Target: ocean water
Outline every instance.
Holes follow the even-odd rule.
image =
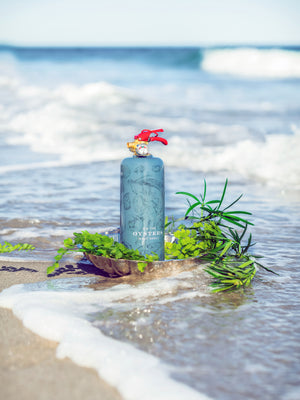
[[[163,128],[169,146],[152,143],[152,153],[164,159],[166,174],[166,215],[181,217],[186,207],[186,200],[176,191],[188,191],[197,195],[203,191],[203,179],[207,181],[209,198],[220,196],[225,179],[229,180],[226,203],[244,193],[238,207],[253,213],[255,252],[264,256],[263,263],[277,272],[279,277],[259,270],[252,285],[247,290],[229,294],[210,294],[209,279],[200,268],[177,276],[145,282],[76,278],[15,287],[1,294],[0,305],[12,308],[28,327],[42,336],[59,341],[58,357],[68,356],[81,365],[90,365],[118,389],[126,399],[210,398],[219,399],[274,399],[293,400],[299,398],[299,356],[300,322],[299,318],[300,148],[300,48],[267,47],[193,48],[51,48],[18,48],[1,46],[0,54],[0,241],[26,241],[38,247],[35,252],[3,256],[1,265],[8,265],[10,259],[20,258],[51,261],[63,239],[80,230],[107,231],[119,227],[119,173],[121,160],[129,155],[125,143],[142,130]],[[64,319],[77,326],[72,335]],[[42,295],[45,300],[42,306],[39,299]]]

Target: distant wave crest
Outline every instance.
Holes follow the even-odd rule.
[[[201,67],[205,71],[216,74],[227,74],[245,77],[280,78],[300,78],[300,52],[281,49],[271,49],[241,48],[231,49],[222,49],[208,50],[204,51]]]

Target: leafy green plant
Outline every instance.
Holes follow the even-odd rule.
[[[239,215],[253,215],[249,212],[243,211],[229,211],[229,209],[239,201],[243,195],[242,194],[236,199],[223,209],[221,207],[224,201],[227,189],[228,183],[228,179],[226,179],[220,200],[214,200],[206,201],[207,189],[206,181],[204,179],[204,187],[203,194],[201,194],[199,198],[192,194],[187,192],[177,192],[177,194],[181,194],[187,196],[189,199],[189,206],[185,214],[185,219],[189,219],[198,220],[202,222],[209,220],[209,221],[214,220],[216,224],[223,227],[228,228],[228,223],[239,227],[244,228],[249,225],[255,225]],[[190,199],[194,200],[192,204]]]
[[[25,251],[34,250],[35,248],[35,247],[29,244],[25,243],[19,243],[15,245],[8,243],[10,242],[5,241],[4,244],[1,244],[0,242],[0,253],[9,253],[15,251]]]
[[[65,255],[73,252],[77,252],[90,254],[117,259],[138,260],[138,269],[143,273],[147,263],[158,260],[158,255],[154,254],[144,256],[140,254],[138,250],[129,249],[119,242],[113,240],[113,238],[97,233],[93,234],[83,230],[81,233],[74,233],[74,238],[68,238],[64,240],[64,246],[57,251],[57,255],[55,257],[55,262],[47,270],[47,274],[51,274],[55,269],[59,267],[59,262]]]
[[[180,224],[173,234],[175,238],[175,243],[166,243],[166,253],[168,258],[174,258],[183,259],[187,257],[200,257],[209,263],[205,270],[214,278],[212,285],[214,293],[215,292],[249,286],[256,273],[257,267],[261,267],[270,272],[275,273],[275,272],[264,266],[256,260],[262,257],[249,254],[248,251],[254,244],[252,242],[252,235],[250,234],[245,244],[242,243],[249,225],[254,225],[246,217],[251,215],[251,212],[241,211],[231,211],[231,207],[241,199],[242,195],[225,207],[223,205],[228,184],[226,179],[220,200],[214,200],[206,201],[207,187],[204,180],[204,191],[199,197],[187,192],[177,192],[188,197],[188,208],[184,217],[177,221],[185,220],[186,225]],[[175,225],[176,221],[166,222],[168,227],[171,224]],[[241,228],[241,234],[236,230]]]
[[[219,242],[219,237],[221,234],[221,230],[214,221],[209,221],[205,222],[199,222],[195,223],[189,227],[187,227],[183,224],[179,225],[177,229],[173,233],[175,241],[165,243],[165,249],[166,259],[181,259],[202,256],[214,250],[217,246]]]

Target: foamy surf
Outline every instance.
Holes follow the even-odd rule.
[[[236,139],[231,142],[230,128],[227,129],[229,145],[218,146],[212,145],[201,146],[201,139],[187,140],[181,143],[181,137],[175,137],[170,145],[171,151],[166,154],[165,158],[167,165],[185,168],[187,167],[194,171],[215,172],[228,171],[229,174],[238,174],[245,178],[264,183],[271,186],[290,187],[294,189],[300,189],[300,164],[298,160],[300,159],[300,136],[298,127],[292,126],[290,135],[277,134],[266,136],[264,140],[251,138],[247,138],[242,135],[240,140]],[[218,133],[222,133],[222,127],[219,127]]]
[[[13,78],[3,77],[0,86],[8,90],[7,98],[11,100],[2,106],[0,121],[0,131],[7,133],[3,140],[11,146],[27,146],[35,153],[52,155],[56,160],[9,164],[0,166],[0,174],[29,170],[70,166],[102,161],[119,161],[127,156],[127,152],[123,145],[135,130],[134,126],[163,126],[168,136],[169,150],[166,152],[153,145],[155,153],[163,156],[166,165],[204,172],[222,172],[227,171],[239,174],[247,179],[260,181],[273,186],[300,188],[300,145],[299,126],[292,118],[287,132],[257,136],[256,130],[241,124],[199,121],[196,115],[192,118],[168,116],[158,114],[153,116],[153,107],[157,108],[158,101],[148,94],[142,96],[136,91],[119,87],[106,82],[95,82],[82,85],[71,84],[48,88],[25,84]],[[231,113],[232,107],[242,113],[254,113],[261,119],[266,111],[281,114],[284,110],[277,104],[261,102],[257,104],[235,104],[220,108],[204,101],[202,107],[206,112]],[[178,105],[170,103],[170,108],[185,107],[185,101],[178,100]],[[201,87],[196,95],[202,97],[201,91],[206,89]],[[168,86],[160,89],[168,95]],[[162,99],[160,105],[164,109],[166,100]]]
[[[21,285],[16,285],[4,290],[0,295],[0,306],[10,308],[26,327],[44,338],[58,342],[57,353],[58,358],[69,357],[72,361],[81,366],[94,368],[103,379],[117,388],[125,400],[169,400],[181,400],[185,398],[192,400],[209,400],[207,396],[171,378],[171,367],[165,364],[161,360],[130,345],[106,336],[89,321],[89,315],[97,310],[116,304],[126,308],[130,307],[131,302],[137,303],[143,306],[160,298],[165,298],[188,286],[181,278],[165,278],[159,282],[142,284],[135,286],[123,284],[114,286],[109,289],[93,290],[85,286],[97,282],[97,278],[73,278],[53,280],[35,284]],[[169,301],[177,301],[175,296]],[[204,295],[199,291],[199,296]]]
[[[219,74],[227,74],[244,77],[253,78],[300,78],[300,54],[296,51],[288,51],[280,49],[239,48],[233,49],[228,48],[226,49],[217,49],[205,51],[203,60],[201,63],[201,67],[208,72]]]

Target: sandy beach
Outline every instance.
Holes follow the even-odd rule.
[[[118,392],[103,381],[94,370],[77,366],[68,359],[58,360],[55,355],[57,343],[41,338],[25,328],[22,324],[13,314],[11,310],[0,308],[0,357],[1,363],[0,384],[0,398],[8,400],[31,400],[35,399],[44,400],[83,399],[120,400],[121,397]],[[4,261],[0,261],[0,270],[1,274],[0,285],[0,291],[15,284],[28,283],[73,276],[87,275],[93,275],[92,269],[82,269],[74,265],[67,265],[61,268],[58,274],[49,278],[46,274],[46,270],[50,263],[44,262],[36,262]]]

